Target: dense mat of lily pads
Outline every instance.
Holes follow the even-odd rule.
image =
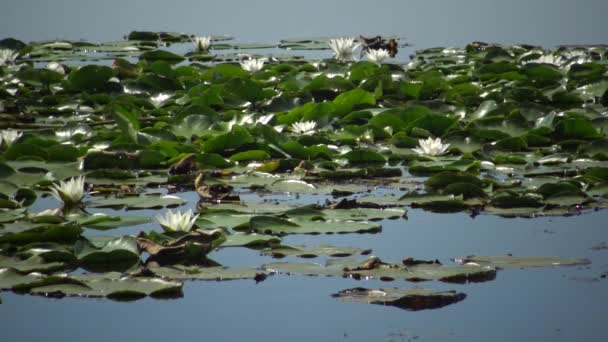
[[[507,216],[574,215],[608,205],[608,98],[607,49],[598,47],[566,47],[550,51],[531,46],[501,46],[475,42],[463,48],[441,48],[418,51],[407,64],[390,60],[388,51],[370,49],[360,61],[354,39],[294,39],[275,44],[230,44],[231,37],[194,37],[173,33],[133,32],[123,41],[100,44],[62,41],[26,44],[10,38],[0,43],[0,289],[33,294],[99,296],[121,299],[180,296],[182,280],[254,279],[258,282],[275,273],[342,276],[363,279],[464,282],[493,280],[500,268],[585,264],[588,260],[551,258],[455,256],[454,264],[405,258],[401,264],[382,261],[363,245],[355,247],[282,245],[280,237],[290,234],[381,233],[383,220],[404,218],[408,206],[436,212],[460,212]],[[439,307],[465,299],[464,293],[396,289],[374,290],[355,288],[333,295],[346,300],[393,305],[410,310]],[[228,269],[205,256],[214,249],[231,247],[252,248],[269,257],[331,258],[325,264],[271,260],[257,269]],[[156,221],[140,216],[91,214],[96,208],[159,209]],[[314,60],[263,52],[274,49],[327,51],[326,59]],[[196,210],[183,211],[180,192],[194,189],[201,197]],[[121,236],[111,236],[111,229],[152,223],[158,229]],[[62,204],[59,208],[36,212],[29,209],[39,198],[51,195]],[[167,46],[193,40],[194,51],[181,55]],[[109,231],[105,237],[87,235],[89,229]],[[293,199],[279,203],[271,199],[289,194]],[[253,48],[255,58],[241,54]],[[312,204],[297,198],[313,198]]]

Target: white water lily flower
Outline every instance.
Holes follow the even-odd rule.
[[[18,53],[10,49],[0,49],[0,66],[7,65],[11,65],[15,64],[15,61],[18,56]]]
[[[308,135],[313,134],[317,124],[313,121],[304,121],[302,122],[297,122],[292,124],[291,129],[293,133]]]
[[[245,70],[249,72],[254,73],[260,71],[263,67],[266,60],[265,58],[255,59],[251,58],[249,59],[241,60],[240,63],[241,67]]]
[[[158,107],[167,100],[173,96],[173,95],[165,93],[160,93],[155,96],[151,97],[150,98],[151,102],[157,107]]]
[[[53,71],[62,75],[65,75],[65,68],[59,63],[55,62],[51,62],[47,64],[46,69],[49,70]]]
[[[89,131],[84,127],[86,126],[79,125],[78,126],[74,126],[59,130],[55,132],[56,136],[63,141],[69,140],[70,139],[77,134],[81,134],[85,136],[89,135]]]
[[[6,129],[8,130],[1,130],[0,133],[0,147],[4,141],[7,147],[11,145],[18,139],[22,136],[22,132],[20,132],[16,130],[10,129]]]
[[[481,169],[484,170],[493,170],[496,168],[495,164],[489,161],[481,161],[480,166]]]
[[[233,126],[238,125],[242,126],[245,125],[254,125],[259,123],[265,125],[269,123],[274,117],[274,114],[262,115],[256,118],[255,114],[250,114],[240,117],[236,117],[232,119],[232,120],[228,122],[228,130],[232,130]]]
[[[336,39],[330,39],[328,43],[334,54],[336,59],[339,61],[349,61],[353,59],[353,52],[361,45],[358,43],[355,44],[355,38],[338,38]]]
[[[437,156],[441,155],[446,153],[450,145],[451,144],[443,144],[441,138],[434,139],[429,137],[426,140],[422,139],[419,140],[419,147],[413,149],[414,152],[420,155]]]
[[[543,55],[536,59],[526,61],[525,64],[532,63],[545,64],[549,64],[554,65],[560,67],[566,61],[561,56],[550,54],[546,55]]]
[[[196,36],[191,39],[192,43],[197,51],[201,52],[205,52],[208,51],[211,45],[211,36]]]
[[[191,230],[195,222],[199,215],[194,215],[191,209],[183,213],[176,209],[174,213],[172,210],[168,210],[164,216],[160,215],[155,217],[165,231],[180,231],[187,232]]]
[[[383,61],[385,59],[389,56],[389,51],[385,49],[380,49],[376,50],[372,49],[369,49],[369,50],[365,52],[365,56],[371,61],[380,65]]]
[[[67,181],[62,181],[58,184],[53,185],[50,190],[52,195],[59,200],[65,205],[73,205],[78,203],[81,201],[85,194],[84,190],[85,178],[83,175],[78,177],[74,177]]]

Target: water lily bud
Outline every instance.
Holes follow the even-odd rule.
[[[65,68],[59,63],[55,62],[51,62],[47,64],[46,69],[53,71],[62,75],[65,75]]]

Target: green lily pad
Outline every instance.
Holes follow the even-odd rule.
[[[385,281],[391,281],[401,279],[409,281],[422,281],[437,280],[445,282],[465,283],[466,282],[481,282],[495,279],[496,275],[496,269],[490,266],[484,266],[469,264],[453,266],[446,266],[436,263],[420,263],[412,265],[406,265],[388,264],[383,262],[378,259],[378,261],[361,268],[356,268],[344,271],[346,275],[358,279],[379,279]]]
[[[30,283],[38,280],[44,277],[42,274],[36,273],[31,273],[23,274],[14,269],[10,268],[0,268],[0,289],[5,290],[11,290],[15,285]]]
[[[305,246],[290,246],[278,245],[262,251],[262,255],[268,255],[277,258],[282,258],[288,256],[295,256],[303,258],[314,258],[319,256],[342,257],[348,257],[356,254],[359,255],[367,255],[371,253],[371,250],[365,250],[356,248],[344,247],[338,247],[327,245],[320,245],[317,247],[310,248]]]
[[[185,204],[186,201],[176,196],[170,195],[161,196],[145,195],[140,196],[136,196],[120,198],[116,198],[98,199],[89,204],[90,207],[97,208],[121,208],[125,207],[129,209],[158,209],[166,207],[169,208],[173,208]]]
[[[563,266],[584,265],[592,263],[587,259],[568,259],[556,257],[542,257],[514,256],[509,255],[505,256],[470,256],[463,258],[454,259],[457,263],[465,265],[470,264],[493,267],[498,269],[515,268],[542,267]]]
[[[311,220],[296,218],[289,219],[289,220],[271,216],[255,216],[250,219],[248,227],[244,228],[258,233],[274,235],[299,234],[334,234],[357,233],[377,233],[381,231],[381,226],[367,222],[355,221],[330,220],[324,221],[319,220],[315,221]]]
[[[17,225],[17,226],[3,230],[0,236],[0,243],[8,243],[16,245],[22,245],[40,242],[49,242],[68,243],[76,241],[82,232],[80,226],[70,223],[63,224],[39,225],[34,227]]]
[[[325,266],[315,263],[278,262],[272,263],[263,265],[262,268],[269,272],[275,273],[298,274],[310,276],[340,276],[344,274],[343,267],[339,265]]]
[[[151,222],[151,220],[149,217],[137,216],[118,216],[98,215],[94,215],[89,217],[84,217],[78,221],[84,227],[93,229],[98,230],[108,230],[122,227],[126,227],[130,226],[139,225]]]
[[[143,277],[128,277],[116,272],[109,272],[104,274],[79,275],[71,276],[56,276],[43,278],[39,280],[27,283],[22,283],[13,287],[15,291],[41,295],[58,297],[67,296],[98,297],[106,297],[111,299],[124,301],[129,300],[135,300],[148,296],[160,298],[182,297],[182,283],[174,281],[170,281],[157,278]]]
[[[280,243],[281,239],[275,236],[270,235],[258,234],[250,234],[237,233],[228,235],[226,241],[220,247],[237,247],[241,246],[254,248],[265,247],[272,245],[276,245]]]
[[[391,306],[393,306],[410,311],[415,311],[429,309],[435,309],[459,302],[466,298],[466,294],[453,291],[442,291],[440,292],[428,289],[421,288],[405,289],[394,288],[380,289],[368,289],[359,287],[343,290],[331,296],[337,298],[343,301]]]
[[[40,272],[45,273],[51,273],[62,270],[67,268],[67,264],[62,262],[54,261],[56,262],[49,262],[42,257],[38,255],[34,255],[28,258],[23,260],[0,255],[0,268],[10,268],[22,273]]]
[[[74,252],[78,259],[84,266],[104,269],[113,269],[113,266],[120,265],[122,269],[125,265],[131,266],[140,260],[139,250],[135,238],[128,236],[108,239],[106,238],[92,237],[88,239],[84,239],[77,241],[74,247]]]
[[[241,268],[242,269],[237,269],[222,267],[204,267],[192,266],[174,265],[169,267],[152,267],[148,269],[157,276],[170,279],[185,280],[198,280],[221,281],[245,279],[254,279],[264,272],[258,270]]]

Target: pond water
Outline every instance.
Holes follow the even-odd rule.
[[[587,0],[575,2],[566,0],[508,1],[465,0],[456,2],[439,0],[421,1],[400,1],[396,0],[333,2],[319,0],[297,1],[267,0],[261,3],[240,0],[218,1],[206,1],[186,0],[169,2],[160,0],[123,2],[118,0],[99,1],[59,0],[51,2],[36,0],[23,0],[6,3],[0,14],[0,36],[10,36],[27,41],[55,39],[84,39],[96,41],[118,40],[132,30],[174,31],[201,34],[230,34],[246,42],[273,42],[287,38],[316,37],[368,34],[398,35],[418,48],[441,46],[462,46],[473,41],[486,41],[508,44],[525,43],[543,45],[549,47],[561,44],[592,44],[607,43],[605,35],[608,25],[603,16],[608,10],[608,2],[601,0]]]
[[[506,218],[483,214],[473,218],[465,213],[439,214],[410,208],[405,219],[379,221],[384,230],[376,234],[319,235],[291,235],[284,237],[283,244],[312,246],[323,244],[369,248],[384,261],[397,262],[409,256],[419,259],[438,259],[446,265],[453,258],[473,255],[551,256],[589,259],[592,264],[572,267],[500,270],[495,280],[480,283],[452,284],[437,282],[415,283],[401,281],[357,280],[348,278],[274,275],[259,283],[252,280],[226,281],[185,281],[183,298],[170,300],[146,299],[125,303],[101,299],[71,298],[55,299],[1,292],[0,316],[3,341],[67,341],[74,340],[101,341],[128,340],[165,341],[169,339],[287,341],[498,341],[528,340],[567,341],[608,341],[606,310],[608,303],[608,248],[592,248],[608,241],[608,211],[593,211],[570,217]],[[260,3],[240,1],[133,1],[127,3],[115,0],[100,2],[69,0],[47,1],[24,0],[5,5],[0,14],[0,38],[12,36],[26,41],[54,39],[120,40],[125,33],[135,29],[235,35],[240,42],[275,42],[283,38],[370,34],[393,34],[414,45],[399,55],[404,61],[413,49],[437,46],[461,46],[476,40],[504,43],[525,43],[545,45],[606,43],[608,1],[458,1],[366,1],[337,2],[319,1],[294,2],[270,0]],[[438,290],[455,290],[468,295],[463,301],[437,310],[406,311],[394,307],[341,302],[330,295],[346,288],[412,287],[417,285]],[[210,254],[210,258],[228,267],[255,267],[275,261],[246,248],[225,248]],[[158,229],[150,224],[113,230],[112,235],[135,234],[141,230]],[[283,197],[279,199],[298,204],[321,202],[324,197]],[[55,200],[43,197],[31,207],[32,211],[57,207]],[[194,191],[177,194],[188,201],[185,208],[194,208],[199,197]],[[157,211],[119,211],[123,215],[155,216]],[[102,231],[87,230],[88,235],[105,235]],[[98,209],[91,212],[117,213],[108,209]]]
[[[496,280],[481,283],[455,284],[436,282],[419,284],[437,290],[454,290],[468,294],[462,302],[439,309],[411,312],[392,307],[341,302],[329,296],[343,289],[361,286],[369,288],[412,287],[418,284],[399,281],[357,280],[347,278],[274,275],[257,284],[252,280],[219,282],[211,281],[191,281],[184,284],[184,298],[173,300],[146,299],[127,303],[81,298],[51,299],[3,292],[0,318],[4,323],[3,336],[8,341],[50,340],[60,341],[84,338],[90,341],[141,339],[160,341],[176,337],[212,340],[235,340],[239,339],[309,341],[313,339],[336,341],[374,341],[447,340],[451,341],[490,340],[497,341],[530,340],[570,341],[575,340],[603,340],[608,336],[602,328],[608,299],[605,291],[608,271],[608,250],[590,249],[608,240],[605,223],[608,218],[608,211],[591,212],[580,216],[527,219],[520,218],[506,219],[484,214],[473,218],[465,214],[437,214],[409,209],[408,219],[382,220],[383,230],[381,234],[299,235],[284,237],[284,244],[312,246],[322,244],[371,248],[374,254],[387,261],[398,261],[408,256],[424,259],[438,259],[443,263],[450,263],[450,258],[470,255],[547,255],[590,259],[593,263],[583,266],[499,271]],[[254,267],[273,261],[253,250],[238,248],[225,248],[211,254],[212,259],[226,266],[237,267]],[[112,231],[113,235],[134,234],[140,230],[154,229],[151,224]],[[197,199],[196,192],[179,194],[193,207]],[[53,208],[58,203],[46,198],[35,205]],[[124,211],[128,215],[155,215],[154,211]],[[91,230],[86,234],[100,234]]]

